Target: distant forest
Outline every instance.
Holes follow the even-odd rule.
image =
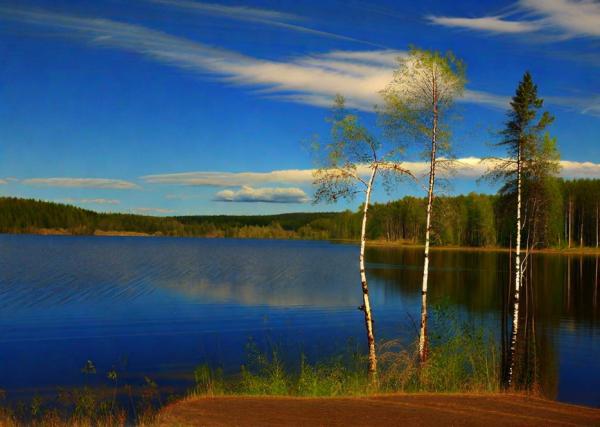
[[[59,230],[78,235],[91,235],[99,231],[110,232],[134,232],[162,236],[298,239],[359,239],[361,215],[357,212],[294,213],[273,215],[237,216],[220,215],[216,216],[157,217],[141,215],[95,212],[68,205],[20,198],[0,198],[0,233],[38,233],[45,230]],[[433,223],[433,243],[437,245],[451,245],[481,247],[508,246],[512,236],[514,212],[508,196],[471,193],[467,195],[436,198]],[[536,243],[540,247],[597,246],[599,235],[600,180],[581,179],[569,180],[556,179],[549,184],[547,209],[536,220],[541,222],[541,232]],[[418,243],[423,242],[425,225],[425,199],[407,196],[399,200],[373,205],[367,233],[369,239]]]

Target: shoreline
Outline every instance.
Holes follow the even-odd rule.
[[[131,231],[115,231],[95,230],[93,234],[84,234],[74,233],[66,229],[41,229],[29,230],[26,232],[18,232],[0,233],[0,234],[19,235],[66,236],[122,237],[161,237],[184,238],[223,239],[228,239],[231,237],[189,236],[172,236],[160,234],[154,234]],[[533,253],[561,255],[600,256],[600,248],[592,247],[575,247],[571,248],[545,248],[530,250]],[[513,252],[515,248],[511,249],[503,247],[442,246],[431,246],[429,250],[436,251],[488,252],[504,253]],[[365,243],[370,247],[392,248],[405,249],[423,249],[424,245],[410,242],[377,240],[369,240]],[[290,240],[323,241],[342,244],[359,244],[359,240],[343,239],[276,239],[254,238],[251,237],[246,239],[267,240]]]

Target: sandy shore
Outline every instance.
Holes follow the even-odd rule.
[[[600,426],[600,410],[511,394],[402,394],[355,398],[304,398],[282,397],[209,397],[191,398],[168,406],[159,414],[158,425],[163,426],[376,426],[543,426]]]

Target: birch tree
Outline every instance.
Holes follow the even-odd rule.
[[[516,195],[515,242],[514,281],[514,301],[507,384],[510,388],[512,384],[519,325],[519,302],[522,283],[522,275],[523,261],[522,256],[523,206],[523,192],[524,180],[543,173],[544,168],[558,163],[554,153],[550,153],[540,158],[540,153],[548,150],[548,145],[555,145],[554,141],[549,138],[547,134],[542,138],[543,132],[554,119],[548,112],[543,112],[540,116],[540,110],[543,106],[543,100],[537,97],[537,87],[533,82],[531,74],[527,71],[519,84],[510,104],[511,108],[508,113],[508,120],[501,134],[502,140],[497,144],[506,149],[507,157],[499,160],[496,165],[488,174],[491,179],[503,181],[504,185],[500,191],[505,194],[510,193]]]
[[[449,165],[448,160],[442,157],[450,151],[450,135],[449,126],[452,117],[451,112],[454,102],[463,93],[465,82],[465,65],[451,53],[442,54],[413,48],[407,56],[399,59],[399,67],[394,73],[393,81],[382,92],[384,103],[381,113],[384,125],[388,132],[401,138],[407,135],[424,149],[423,154],[429,164],[427,195],[422,291],[421,320],[419,338],[419,355],[422,362],[426,361],[428,352],[427,320],[428,322],[427,301],[430,248],[433,202],[436,190],[436,173],[442,164]]]
[[[323,159],[319,169],[314,173],[315,201],[337,202],[340,198],[351,200],[361,192],[364,196],[362,215],[359,258],[359,269],[363,303],[358,309],[363,310],[368,346],[368,371],[371,382],[375,384],[377,375],[377,360],[372,312],[365,266],[365,257],[366,235],[369,207],[375,182],[378,175],[393,176],[411,175],[396,162],[398,150],[391,150],[384,154],[383,145],[360,124],[357,116],[346,111],[343,96],[337,95],[335,101],[332,122],[332,142],[321,148],[318,144],[314,147]]]

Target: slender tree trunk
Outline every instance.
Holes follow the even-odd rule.
[[[522,193],[522,161],[521,144],[519,143],[517,158],[517,209],[516,232],[515,259],[515,272],[514,295],[513,321],[511,337],[510,358],[510,364],[508,374],[508,387],[512,385],[514,367],[515,362],[517,339],[519,323],[519,297],[521,282],[521,261],[520,257],[521,253],[521,215]]]
[[[361,230],[361,242],[359,260],[361,282],[363,297],[363,305],[359,308],[364,312],[369,352],[368,361],[368,371],[370,379],[372,383],[376,383],[377,367],[377,361],[375,345],[375,340],[373,324],[373,319],[371,310],[365,266],[366,227],[367,223],[368,211],[373,183],[377,170],[377,165],[374,165],[368,183],[363,211],[362,225]]]
[[[422,290],[421,323],[419,341],[419,351],[420,361],[424,363],[427,359],[428,353],[427,320],[428,320],[427,305],[427,296],[429,263],[429,255],[430,237],[432,208],[434,192],[437,140],[438,109],[437,100],[437,90],[435,76],[433,82],[433,90],[434,94],[433,101],[433,124],[431,145],[430,166],[427,207],[426,218],[425,242]]]

